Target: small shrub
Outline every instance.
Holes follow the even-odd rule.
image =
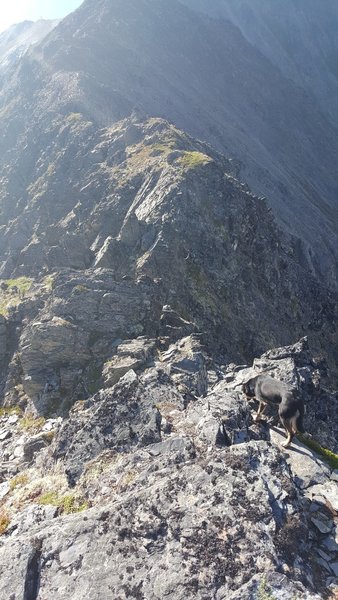
[[[10,519],[7,512],[4,510],[0,510],[0,535],[3,535],[7,529],[10,522]]]
[[[82,499],[77,497],[73,494],[60,495],[55,492],[48,492],[43,494],[38,498],[38,502],[43,505],[50,505],[55,506],[59,508],[61,513],[66,514],[71,514],[79,512],[88,509],[89,506],[87,502]]]

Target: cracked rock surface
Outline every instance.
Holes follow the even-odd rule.
[[[111,596],[122,600],[133,598],[150,600],[196,598],[200,600],[254,599],[270,593],[278,600],[294,597],[304,600],[318,600],[327,596],[337,583],[337,483],[334,470],[296,439],[287,451],[281,450],[282,432],[272,424],[253,423],[253,411],[237,383],[268,360],[264,355],[251,368],[231,367],[233,375],[212,363],[194,335],[162,349],[154,339],[140,338],[133,344],[127,341],[119,346],[125,357],[147,356],[147,349],[152,348],[152,359],[136,372],[131,369],[112,387],[103,388],[87,400],[75,403],[68,417],[36,423],[41,433],[22,433],[23,415],[3,416],[2,427],[12,435],[0,441],[14,451],[16,447],[35,448],[26,459],[19,452],[15,474],[3,467],[0,506],[1,515],[8,514],[9,524],[0,539],[0,594],[3,598],[44,600],[49,597],[99,600]],[[305,340],[292,347],[276,350],[269,356],[274,368],[286,380],[294,375],[293,367],[304,370],[309,354],[300,361],[299,354],[307,348]],[[48,445],[33,446],[44,432],[49,433]],[[202,380],[203,395],[197,394]],[[289,357],[297,356],[296,365]]]

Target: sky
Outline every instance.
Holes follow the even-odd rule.
[[[77,8],[81,4],[83,0],[0,0],[0,32],[6,29],[11,25],[26,20],[30,20],[34,21],[42,18],[47,19],[62,18]]]

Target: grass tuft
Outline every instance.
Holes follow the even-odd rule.
[[[37,418],[30,414],[25,415],[20,422],[20,427],[23,429],[33,433],[38,431],[42,428],[45,423],[45,418],[43,417],[37,417]]]
[[[0,418],[3,417],[7,417],[13,415],[20,415],[22,411],[21,410],[19,407],[15,406],[11,407],[1,407],[0,410]]]
[[[87,502],[77,497],[73,494],[65,494],[61,496],[54,492],[48,492],[43,494],[38,498],[38,502],[43,505],[50,505],[55,506],[59,508],[61,513],[66,514],[71,514],[81,512],[89,508],[89,506]]]
[[[12,479],[11,479],[9,484],[10,486],[10,491],[13,492],[16,488],[25,486],[28,483],[29,479],[27,475],[25,474],[19,474]]]
[[[27,277],[22,276],[16,279],[11,279],[5,280],[5,284],[7,285],[9,290],[13,288],[17,288],[20,296],[23,297],[30,289],[33,283],[33,280]]]

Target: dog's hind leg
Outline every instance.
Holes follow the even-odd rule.
[[[281,445],[285,448],[289,447],[292,441],[295,432],[294,431],[292,422],[282,417],[280,417],[282,423],[287,433],[287,438],[285,442]]]
[[[301,433],[305,433],[305,429],[303,421],[304,413],[304,406],[302,403],[299,408],[298,415],[296,418],[296,430]]]

